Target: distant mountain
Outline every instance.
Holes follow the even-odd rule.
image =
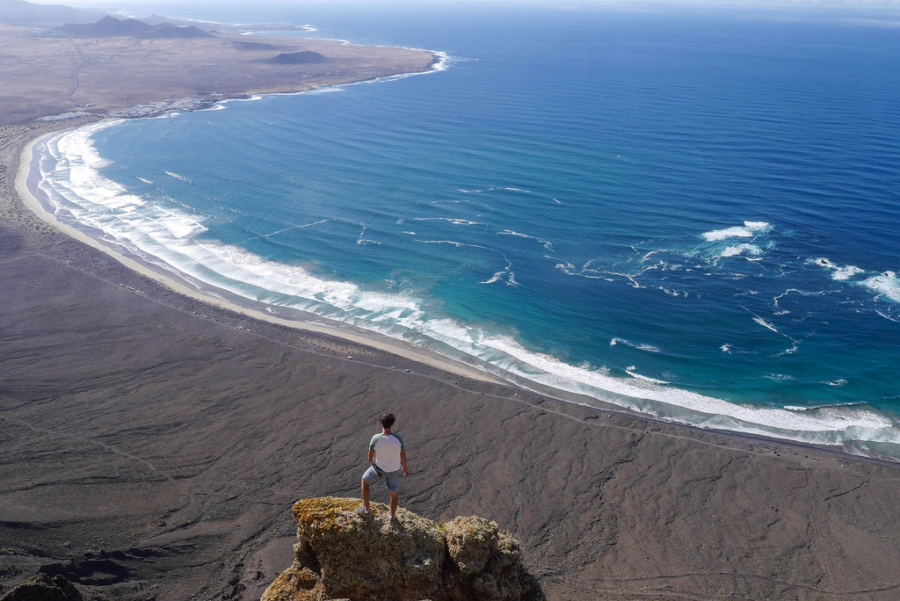
[[[326,57],[314,51],[299,51],[301,52],[281,53],[267,60],[267,62],[275,64],[287,65],[308,64],[315,64],[322,63],[327,61]]]
[[[89,23],[95,21],[105,13],[100,11],[89,9],[74,8],[65,6],[35,4],[21,0],[0,0],[0,22],[15,25],[49,27],[56,26],[66,23]]]
[[[232,43],[237,48],[242,50],[257,51],[270,51],[279,49],[279,46],[268,43],[255,42],[241,41],[237,41]]]
[[[162,23],[151,27],[154,30],[142,37],[149,38],[210,38],[215,36],[194,26],[178,26],[168,23]]]
[[[95,23],[87,24],[76,24],[70,23],[50,31],[51,34],[62,35],[70,37],[131,37],[147,39],[166,38],[206,38],[214,36],[193,26],[179,27],[166,22],[154,26],[135,19],[120,20],[107,15]]]

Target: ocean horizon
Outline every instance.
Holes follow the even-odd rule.
[[[721,11],[660,11],[469,8],[414,12],[401,22],[389,15],[279,15],[324,37],[437,50],[446,56],[435,71],[283,96],[268,96],[150,119],[107,121],[52,136],[38,159],[41,191],[59,218],[180,278],[289,318],[293,309],[409,343],[524,386],[587,403],[608,403],[668,421],[844,449],[849,452],[900,460],[900,397],[894,375],[900,372],[900,108],[900,31],[866,15]],[[223,9],[221,14],[175,15],[246,23]]]

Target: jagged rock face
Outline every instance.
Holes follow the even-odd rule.
[[[446,524],[444,530],[450,559],[457,565],[464,582],[470,585],[477,599],[516,600],[523,598],[523,583],[527,586],[532,584],[533,580],[520,578],[523,571],[519,542],[507,532],[501,530],[496,523],[479,517],[457,517]]]
[[[83,601],[83,597],[75,587],[64,577],[57,575],[51,577],[45,574],[40,574],[16,587],[3,596],[0,601]]]
[[[479,517],[456,518],[442,527],[432,521],[402,509],[398,510],[398,522],[390,521],[388,506],[372,503],[373,516],[365,518],[354,513],[360,502],[354,499],[318,498],[300,501],[293,506],[293,513],[297,523],[299,541],[295,548],[295,562],[265,592],[261,601],[323,601],[331,599],[348,599],[352,601],[416,601],[427,599],[434,601],[503,601],[544,599],[535,579],[523,569],[518,542],[494,523]]]

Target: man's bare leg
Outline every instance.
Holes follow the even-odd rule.
[[[397,492],[390,492],[390,508],[391,518],[394,518],[398,507],[399,493]]]
[[[367,512],[370,510],[370,485],[364,480],[362,480],[361,487],[361,491],[363,502],[364,507]]]

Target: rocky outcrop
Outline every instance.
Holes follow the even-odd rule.
[[[261,601],[325,601],[331,599],[348,599],[352,601],[476,601],[540,600],[544,598],[536,579],[527,573],[522,563],[519,542],[495,523],[478,517],[460,517],[442,525],[402,509],[398,509],[397,520],[391,521],[388,506],[372,503],[372,517],[362,517],[355,513],[359,500],[327,497],[303,500],[292,506],[300,540],[294,547],[295,561],[265,592]]]
[[[0,601],[83,601],[83,597],[75,587],[66,579],[59,575],[51,576],[44,574],[39,574],[11,590],[1,598]]]

